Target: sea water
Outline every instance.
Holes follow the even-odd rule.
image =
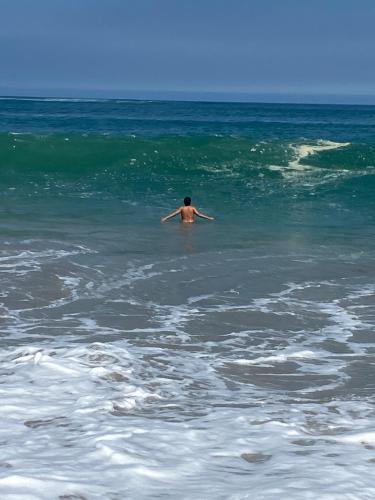
[[[1,331],[0,370],[0,496],[1,500],[182,499],[371,499],[375,497],[375,343],[375,241],[374,237],[375,185],[375,107],[201,103],[101,100],[1,99],[0,104],[0,317]],[[217,219],[184,226],[175,219],[160,225],[160,218],[180,205],[187,195],[199,209]]]

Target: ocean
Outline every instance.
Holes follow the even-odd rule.
[[[243,499],[340,500],[375,499],[375,381],[375,241],[374,237],[375,189],[375,106],[166,102],[156,101],[1,98],[0,103],[0,319],[1,323],[0,376],[0,498],[4,500]],[[192,196],[194,206],[216,219],[183,226],[176,218],[162,225],[159,219],[181,205],[184,196]]]

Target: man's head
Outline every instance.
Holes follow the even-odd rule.
[[[190,206],[191,204],[191,198],[189,197],[185,197],[184,200],[184,205],[186,206]]]

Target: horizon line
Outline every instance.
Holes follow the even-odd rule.
[[[29,100],[37,99],[48,100],[46,99],[113,101],[117,100],[127,101],[180,102],[211,103],[246,104],[281,104],[310,105],[375,106],[375,95],[367,94],[334,94],[330,93],[326,94],[322,93],[297,94],[284,92],[280,93],[273,93],[269,92],[263,93],[254,93],[238,92],[235,94],[230,92],[212,91],[153,90],[127,90],[123,92],[131,94],[127,97],[123,95],[115,96],[116,92],[108,90],[96,91],[87,91],[88,95],[83,95],[73,89],[66,94],[63,92],[46,91],[32,93],[15,93],[7,92],[0,94],[0,100],[22,99]],[[107,96],[98,94],[112,94]],[[367,99],[372,102],[364,102]]]

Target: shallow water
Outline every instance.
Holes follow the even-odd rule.
[[[255,499],[369,499],[375,496],[373,473],[375,458],[374,405],[374,204],[373,200],[375,107],[245,105],[178,103],[5,101],[0,101],[1,128],[0,189],[2,196],[0,247],[1,397],[0,497],[5,500],[162,498]],[[174,208],[185,195],[191,195],[201,209],[217,218],[213,224],[203,220],[187,228],[176,221],[161,225],[158,218]]]

